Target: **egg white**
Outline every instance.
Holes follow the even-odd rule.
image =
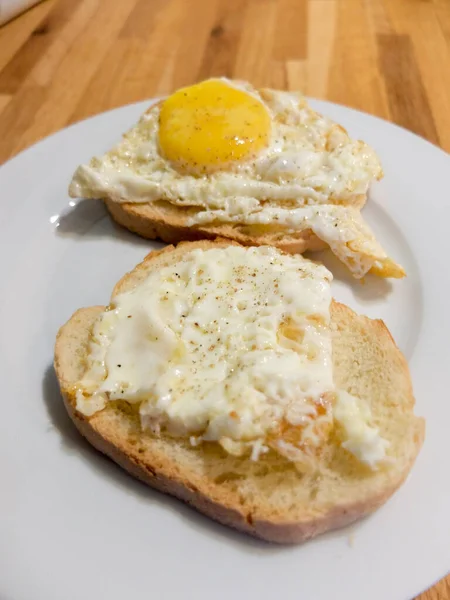
[[[232,163],[215,173],[198,176],[181,173],[161,152],[158,139],[160,104],[153,105],[109,154],[92,160],[90,166],[80,167],[74,179],[81,193],[83,188],[90,187],[100,192],[112,194],[115,199],[125,202],[145,202],[164,199],[179,206],[193,206],[209,209],[227,209],[231,198],[240,198],[243,210],[252,210],[263,200],[292,207],[318,203],[351,204],[360,203],[372,181],[382,176],[381,166],[375,152],[363,142],[351,139],[343,128],[312,110],[301,94],[271,90],[256,90],[247,83],[225,81],[257,98],[266,106],[271,118],[270,145],[250,160]]]

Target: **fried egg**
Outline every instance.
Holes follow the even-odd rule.
[[[153,105],[115,148],[105,155],[79,167],[72,180],[70,194],[76,197],[106,197],[118,202],[145,203],[164,200],[181,209],[188,206],[190,217],[187,225],[192,227],[210,223],[268,224],[285,222],[285,211],[296,211],[294,219],[290,218],[290,231],[311,229],[360,277],[372,269],[385,276],[404,276],[403,270],[389,259],[380,245],[374,252],[375,239],[369,229],[359,227],[359,208],[364,204],[369,184],[383,175],[376,153],[364,142],[352,139],[342,127],[311,109],[302,94],[264,89],[258,91],[249,84],[221,78],[208,80],[177,91],[163,101]],[[349,243],[361,249],[361,260],[346,260]],[[322,225],[331,214],[339,229],[330,237],[328,228]],[[313,221],[310,216],[310,206],[318,207]],[[372,251],[364,253],[365,246],[372,246]],[[342,235],[343,223],[347,233]]]
[[[88,417],[104,409],[109,402],[120,401],[135,405],[144,431],[189,440],[194,447],[203,443],[218,443],[230,454],[258,459],[259,455],[270,450],[293,462],[304,472],[314,469],[332,431],[338,427],[343,446],[362,462],[375,466],[384,458],[385,444],[371,421],[370,409],[360,400],[336,389],[333,374],[331,315],[331,274],[325,267],[295,255],[287,255],[272,247],[231,246],[199,249],[184,254],[182,260],[145,272],[133,288],[113,296],[110,306],[93,325],[84,376],[76,386],[77,410]]]

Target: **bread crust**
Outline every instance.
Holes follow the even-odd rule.
[[[327,514],[301,522],[278,522],[254,517],[251,512],[245,512],[240,506],[232,507],[213,500],[189,481],[176,478],[164,469],[160,470],[121,449],[104,437],[76,410],[71,396],[62,389],[64,404],[71,419],[82,436],[96,449],[110,458],[134,477],[160,492],[171,495],[188,504],[206,516],[220,523],[263,540],[283,544],[296,544],[304,542],[322,533],[346,526],[374,511],[386,501],[403,482],[409,471],[404,472],[404,477],[397,481],[396,485],[365,501],[343,506],[331,507]],[[170,465],[166,468],[170,472]]]
[[[412,415],[414,400],[406,362],[382,321],[375,321],[357,315],[349,308],[333,301],[331,312],[335,335],[341,338],[359,331],[362,338],[361,343],[372,343],[383,349],[387,363],[395,365],[395,376],[405,392],[404,411],[411,413],[408,428],[404,433],[408,441],[401,467],[390,472],[378,487],[374,486],[354,499],[339,499],[319,507],[312,507],[294,518],[286,512],[276,513],[262,502],[251,505],[242,502],[238,494],[203,473],[199,474],[182,466],[158,446],[158,440],[145,433],[145,451],[128,436],[133,417],[119,411],[120,420],[110,421],[119,412],[109,407],[91,417],[84,416],[76,410],[76,400],[73,386],[81,379],[85,368],[85,360],[91,328],[104,307],[93,307],[77,311],[58,333],[55,349],[55,368],[68,414],[81,434],[97,449],[109,457],[132,475],[155,489],[179,498],[214,520],[267,541],[287,544],[303,542],[321,533],[347,525],[372,512],[387,500],[403,482],[410,470],[424,440],[424,421]],[[229,246],[229,241],[218,240],[215,244],[206,241],[182,244],[152,253],[116,285],[113,294],[135,286],[148,270],[164,264],[175,255],[179,256],[196,247]],[[138,442],[144,435],[138,433]]]
[[[182,209],[163,201],[144,204],[134,203],[122,203],[109,199],[105,199],[105,203],[114,221],[123,227],[147,239],[158,239],[171,244],[175,244],[181,241],[213,240],[218,237],[226,238],[246,246],[271,245],[289,253],[303,253],[308,250],[315,251],[326,249],[327,245],[314,234],[310,229],[291,233],[281,231],[268,233],[263,231],[260,235],[256,235],[249,227],[222,223],[215,223],[198,226],[188,226],[187,222],[192,212],[188,209]]]

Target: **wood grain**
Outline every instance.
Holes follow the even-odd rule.
[[[197,80],[221,74],[252,80],[253,84],[303,90],[309,95],[348,105],[393,121],[415,132],[448,151],[450,146],[450,0],[190,0],[47,0],[0,29],[0,163],[32,143],[66,125],[101,111],[163,93]]]
[[[223,75],[248,79],[255,84],[290,89],[301,89],[309,95],[345,104],[395,122],[450,151],[450,0],[189,0],[46,0],[0,29],[0,163],[36,141],[73,122],[113,107],[166,93],[175,88],[211,76]],[[420,600],[450,600],[450,576],[420,596]]]

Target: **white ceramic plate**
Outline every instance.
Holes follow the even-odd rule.
[[[78,307],[107,303],[113,284],[158,244],[145,241],[113,226],[100,202],[68,203],[67,186],[74,168],[93,154],[105,151],[137,118],[149,103],[140,103],[103,114],[63,130],[17,156],[0,169],[1,292],[0,297],[0,362],[2,389],[0,452],[0,599],[5,600],[121,600],[125,598],[190,599],[289,599],[403,600],[411,598],[446,574],[450,565],[450,433],[450,407],[448,385],[450,326],[449,308],[450,210],[448,199],[449,155],[410,133],[373,117],[330,104],[315,101],[313,105],[374,146],[385,167],[385,179],[374,187],[365,214],[386,248],[408,270],[407,280],[391,282],[369,279],[365,285],[355,282],[333,261],[335,296],[358,311],[384,319],[409,361],[417,398],[417,413],[427,418],[426,442],[411,475],[400,491],[376,514],[351,528],[325,536],[300,547],[279,547],[261,543],[211,522],[179,502],[147,489],[89,447],[78,435],[65,413],[52,367],[53,343],[58,328]]]

